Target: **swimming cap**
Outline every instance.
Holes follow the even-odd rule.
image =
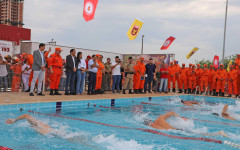
[[[148,125],[146,126],[150,125],[151,121],[151,119],[149,118],[144,118],[144,125]]]

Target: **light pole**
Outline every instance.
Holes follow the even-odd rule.
[[[143,54],[143,41],[144,35],[142,35],[142,44],[141,55]]]
[[[223,65],[224,64],[224,60],[225,50],[225,46],[226,34],[226,30],[227,18],[228,4],[228,0],[226,0],[226,6],[225,19],[224,32],[224,37],[223,44],[223,48],[222,61]]]

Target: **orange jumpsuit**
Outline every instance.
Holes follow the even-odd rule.
[[[196,74],[196,87],[197,85],[200,89],[201,85],[201,79],[203,70],[201,68],[197,68],[196,70],[195,68]]]
[[[31,69],[32,69],[33,62],[34,60],[33,59],[33,55],[29,54],[27,56],[27,61]],[[33,78],[33,71],[32,71],[29,78],[29,87],[31,87],[31,82]],[[35,82],[38,83],[38,81]]]
[[[237,64],[237,66],[240,66],[240,59],[238,58],[235,59],[235,64]]]
[[[169,72],[168,77],[168,89],[172,88],[171,87],[171,81],[173,85],[172,89],[173,87],[175,90],[175,70],[173,66],[169,66],[168,69]]]
[[[55,53],[51,55],[48,61],[48,65],[51,66],[52,66],[53,72],[53,74],[50,74],[50,78],[51,82],[50,85],[50,89],[53,89],[58,90],[58,88],[60,81],[62,70],[63,65],[62,58],[61,56],[56,54],[57,53]]]
[[[175,80],[174,85],[176,85],[176,80],[177,82],[179,90],[180,89],[182,88],[181,81],[180,83],[180,78],[181,78],[179,74],[181,68],[180,67],[178,64],[174,64],[173,67],[174,67],[175,75]]]
[[[133,65],[135,66],[133,67],[135,71],[135,72],[133,76],[133,89],[136,90],[140,87],[139,86],[140,78],[141,78],[139,72],[138,74],[139,68],[140,67],[136,64],[137,65]]]
[[[238,93],[240,93],[240,69],[239,68],[235,70],[237,70],[237,85]]]
[[[222,93],[224,93],[225,89],[224,91],[225,87],[225,81],[227,77],[227,73],[225,69],[219,69],[216,71],[217,81],[217,87],[216,91],[217,93],[221,90]]]
[[[212,81],[214,80],[213,79],[215,74],[215,70],[211,69],[209,71],[208,80],[210,91],[210,92],[214,89],[216,88],[213,88],[213,83],[217,83]],[[215,81],[216,81],[216,80],[215,79]]]
[[[180,71],[180,83],[181,87],[178,88],[183,89],[185,89],[185,91],[188,87],[187,82],[187,76],[188,68],[183,68],[185,69],[181,68]]]
[[[237,95],[238,95],[237,82],[237,70],[233,69],[234,70],[230,70],[228,74],[228,82],[229,90],[229,94],[232,95],[233,88],[232,90],[233,87],[234,89],[234,94]],[[232,80],[234,81],[231,81]]]
[[[202,70],[201,81],[201,92],[205,92],[207,87],[208,87],[209,72],[209,71],[207,68],[206,70]]]
[[[9,68],[12,70],[13,70],[14,74],[12,81],[12,85],[11,92],[19,92],[21,81],[22,67],[21,65],[17,64],[13,65]]]
[[[96,76],[96,83],[95,90],[100,90],[101,89],[102,81],[102,71],[104,68],[104,66],[102,62],[98,60],[97,61],[97,62],[99,66]]]
[[[188,70],[189,83],[188,88],[194,90],[196,87],[196,74],[195,69],[191,69],[193,68],[189,69]]]
[[[146,72],[145,64],[140,62],[139,61],[138,65],[140,73],[145,76],[145,70]],[[140,82],[139,80],[138,84],[139,82],[138,89],[144,89],[145,77],[144,80],[141,80],[141,75],[140,76],[139,72],[136,72],[139,74],[140,78],[139,77]]]

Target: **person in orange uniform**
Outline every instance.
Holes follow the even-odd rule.
[[[236,70],[237,70],[237,85],[238,93],[240,93],[240,66],[238,66]]]
[[[196,87],[196,75],[195,66],[196,65],[192,64],[192,68],[190,69],[189,67],[187,74],[188,72],[189,81],[188,90],[188,94],[195,93]]]
[[[216,73],[217,79],[217,83],[216,96],[219,96],[217,95],[224,97],[225,82],[225,81],[227,77],[227,73],[225,69],[222,67],[224,67],[222,63],[220,66],[220,70],[219,68]]]
[[[199,64],[197,64],[197,69],[195,70],[196,72],[196,86],[200,87],[199,88],[199,91],[198,89],[197,93],[198,95],[200,90],[201,92],[200,86],[201,88],[201,79],[203,70],[200,68],[202,66]]]
[[[102,59],[101,55],[97,54],[96,57],[97,55],[97,62],[99,66],[96,76],[96,83],[95,90],[96,94],[103,94],[102,90],[101,92],[102,78],[103,76],[102,75],[104,67],[104,64],[102,63]]]
[[[240,54],[238,54],[236,59],[235,60],[235,64],[238,66],[240,66]]]
[[[217,91],[217,80],[218,82],[217,75],[217,69],[215,69],[215,72],[213,76],[213,96],[217,96],[216,89]]]
[[[58,92],[58,88],[60,81],[62,69],[63,65],[62,58],[60,54],[62,50],[60,47],[56,47],[55,49],[55,53],[51,55],[50,56],[48,62],[48,63],[50,70],[50,81],[51,79],[50,88],[50,95],[63,95]],[[55,93],[52,92],[55,90]]]
[[[213,94],[212,93],[213,89],[213,78],[215,74],[214,66],[212,65],[210,65],[209,73],[208,78],[209,92],[210,90],[209,95]]]
[[[189,81],[188,70],[191,69],[192,65],[193,64],[189,63],[189,67],[185,69],[187,69],[187,89],[189,85]]]
[[[229,93],[228,97],[231,97],[233,89],[231,88],[234,88],[234,93],[236,96],[237,99],[238,97],[239,92],[238,94],[237,83],[237,70],[234,69],[234,65],[231,65],[230,70],[228,73],[228,81],[229,89]]]
[[[143,93],[144,86],[145,80],[145,72],[146,70],[144,62],[143,64],[144,58],[142,57],[141,56],[140,61],[138,64],[138,69],[139,67],[138,73],[139,75],[137,76],[140,76],[139,80],[141,81],[138,81],[139,85],[138,86],[138,91],[139,93]]]
[[[12,81],[12,85],[11,92],[19,92],[20,88],[21,80],[22,71],[22,67],[21,63],[22,63],[20,59],[17,58],[15,61],[15,64],[10,67],[11,70],[13,70],[14,74]]]
[[[208,82],[209,76],[208,78],[209,74],[209,71],[207,67],[209,66],[206,64],[204,64],[204,67],[202,71],[201,78],[201,85],[200,83],[201,89],[201,93],[202,95],[204,91],[205,92],[208,87]],[[207,90],[206,95],[208,92]]]
[[[181,69],[176,60],[174,60],[174,65],[173,65],[175,73],[175,83],[174,83],[176,86],[176,82],[177,82],[179,90],[179,93],[182,93],[182,88],[181,90],[182,86],[180,80],[180,69]]]
[[[168,76],[168,89],[170,93],[171,84],[172,82],[173,87],[172,88],[172,92],[175,92],[175,70],[173,64],[173,62],[170,62],[170,66],[168,68],[169,73]]]
[[[133,82],[133,89],[135,94],[139,94],[138,89],[140,80],[139,80],[141,77],[139,73],[138,74],[139,68],[138,63],[140,62],[138,59],[137,61],[133,68],[134,69]]]
[[[179,72],[180,76],[180,81],[179,81],[181,86],[179,88],[179,93],[182,93],[183,92],[182,89],[184,89],[184,93],[185,93],[186,95],[188,86],[187,83],[187,73],[188,69],[186,67],[185,69],[185,64],[183,62],[182,67]]]

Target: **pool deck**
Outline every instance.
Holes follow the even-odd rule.
[[[107,99],[129,98],[146,97],[152,97],[169,96],[173,96],[176,94],[174,93],[169,93],[167,94],[163,93],[159,93],[135,94],[113,94],[110,92],[105,93],[107,94],[93,95],[87,95],[87,93],[85,93],[82,95],[63,95],[59,96],[55,95],[56,96],[51,96],[50,97],[49,92],[44,92],[45,96],[37,96],[35,93],[35,96],[29,96],[29,93],[22,93],[24,92],[18,93],[12,93],[8,92],[6,93],[0,93],[0,105],[13,104],[32,103],[52,102],[63,101],[75,101],[88,100]],[[178,95],[182,95],[184,94],[180,94]]]

